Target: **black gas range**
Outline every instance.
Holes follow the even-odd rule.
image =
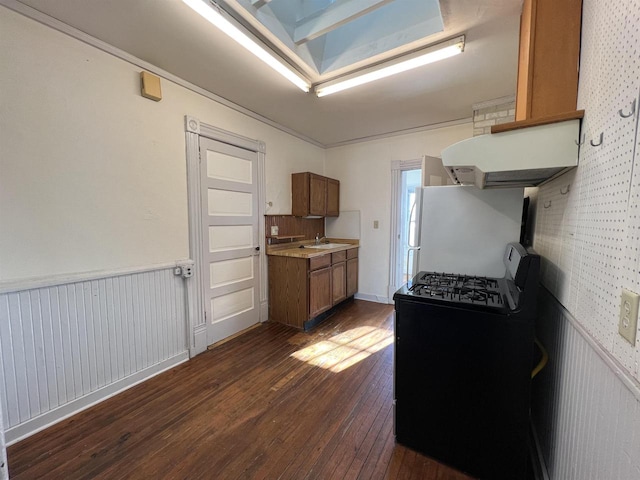
[[[429,272],[420,272],[407,287],[407,292],[417,297],[423,297],[444,302],[455,302],[477,306],[478,308],[497,309],[502,309],[506,307],[505,301],[500,289],[500,283],[502,279],[445,273]]]
[[[394,295],[396,313],[395,334],[394,391],[396,441],[482,479],[514,479],[525,478],[528,449],[528,434],[531,372],[533,368],[534,330],[540,258],[534,252],[514,243],[507,245],[504,256],[505,274],[504,278],[491,278],[452,273],[421,272]]]

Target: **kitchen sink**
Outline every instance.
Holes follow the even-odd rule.
[[[329,249],[348,246],[351,244],[331,243],[326,243],[328,244],[314,245],[305,245],[305,248],[324,249]]]

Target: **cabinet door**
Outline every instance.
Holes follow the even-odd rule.
[[[531,53],[532,46],[532,36],[535,32],[532,25],[533,5],[533,0],[524,0],[520,21],[520,33],[518,65],[516,105],[516,121],[525,120],[529,117],[531,110],[531,87],[533,72],[533,67],[532,63],[533,57]]]
[[[339,216],[339,195],[340,183],[338,180],[327,178],[327,199],[326,216]]]
[[[358,257],[347,260],[346,265],[346,296],[350,297],[357,293],[358,285]]]
[[[332,268],[327,268],[314,271],[309,273],[309,317],[310,319],[329,309],[332,305],[331,300],[331,288]]]
[[[343,300],[347,297],[346,292],[346,262],[341,262],[332,265],[332,304],[335,305]]]
[[[309,216],[309,184],[310,182],[309,177],[310,175],[307,171],[302,173],[296,173],[292,174],[292,215],[297,216]]]
[[[327,178],[314,174],[310,174],[310,180],[309,189],[310,193],[309,206],[309,214],[323,216],[326,214],[327,206]]]
[[[304,323],[308,318],[308,294],[307,289],[308,273],[307,260],[301,258],[274,256],[268,256],[269,320],[293,326],[300,329],[304,328]]]
[[[578,68],[580,49],[580,43],[582,0],[567,0],[560,2],[553,0],[525,0],[521,18],[520,44],[516,101],[516,120],[535,119],[575,111],[577,102]]]

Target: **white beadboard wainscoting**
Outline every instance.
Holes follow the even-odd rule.
[[[549,363],[533,381],[532,416],[550,480],[623,480],[640,479],[640,386],[610,354],[598,344],[545,288],[541,288],[540,295],[537,335],[549,353]]]
[[[188,359],[186,281],[179,275],[175,275],[176,264],[171,264],[76,279],[40,282],[16,292],[4,287],[0,292],[0,374],[2,411],[7,444],[13,443]]]

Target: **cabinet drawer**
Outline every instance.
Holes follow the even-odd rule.
[[[346,259],[346,251],[339,251],[341,252],[332,253],[331,256],[331,263],[333,264],[341,262],[344,262]]]
[[[331,255],[327,254],[328,255],[317,256],[319,257],[313,257],[309,259],[309,270],[312,271],[332,265],[331,264]]]
[[[352,248],[346,251],[347,255],[346,258],[348,259],[357,258],[358,256],[358,248]]]

